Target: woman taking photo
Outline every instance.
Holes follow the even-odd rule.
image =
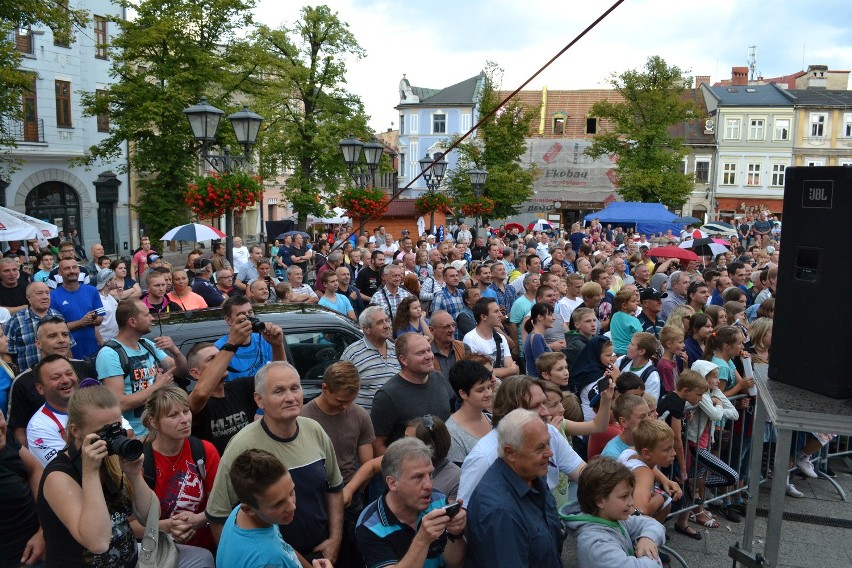
[[[548,329],[552,328],[554,323],[554,310],[549,304],[543,303],[535,303],[531,309],[530,316],[524,325],[524,330],[526,333],[523,343],[523,349],[526,369],[526,373],[531,376],[538,378],[538,373],[535,362],[541,354],[552,351],[546,343],[544,335]]]
[[[121,289],[119,300],[134,299],[141,297],[142,291],[140,286],[137,281],[129,277],[128,273],[127,264],[124,260],[115,260],[110,264],[110,269],[114,271],[117,277],[122,283],[122,291]]]
[[[216,547],[204,513],[208,496],[213,486],[220,459],[218,452],[212,444],[190,436],[192,420],[187,393],[175,386],[168,386],[159,389],[147,400],[141,422],[150,431],[145,440],[144,464],[143,469],[146,481],[154,490],[160,502],[160,529],[171,534],[176,542],[215,551]]]
[[[50,462],[44,472],[39,488],[37,511],[46,541],[46,566],[51,567],[99,566],[135,568],[138,558],[136,540],[129,521],[134,508],[143,516],[147,516],[151,503],[151,491],[142,476],[142,455],[132,461],[109,454],[107,443],[97,433],[106,426],[120,426],[121,412],[118,399],[107,387],[98,385],[77,390],[69,400],[67,431],[68,447]]]

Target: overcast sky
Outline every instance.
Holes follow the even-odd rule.
[[[713,0],[627,0],[529,85],[527,89],[609,88],[605,80],[613,73],[641,67],[649,56],[658,55],[695,75],[711,75],[711,82],[730,77],[731,66],[746,66],[749,46],[757,46],[757,74],[770,77],[792,73],[820,63],[832,69],[852,70],[852,3],[848,0]],[[612,1],[582,2],[575,0],[327,0],[326,4],[346,22],[368,56],[349,65],[348,88],[361,97],[371,118],[370,125],[379,132],[397,126],[398,83],[404,73],[414,86],[442,88],[476,75],[488,60],[497,62],[505,71],[501,87],[512,91],[609,7]],[[301,4],[290,0],[257,0],[256,19],[275,28],[298,19]]]

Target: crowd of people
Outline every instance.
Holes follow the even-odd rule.
[[[159,510],[159,530],[171,535],[178,566],[527,566],[560,567],[565,538],[575,539],[580,566],[658,566],[664,563],[665,522],[687,538],[701,539],[703,529],[720,527],[714,513],[736,523],[745,512],[748,452],[761,450],[763,428],[750,420],[754,397],[753,365],[769,362],[780,235],[732,236],[724,253],[692,263],[654,257],[654,246],[689,238],[691,233],[644,235],[595,223],[559,235],[490,228],[475,236],[465,224],[451,228],[440,243],[433,235],[392,237],[379,225],[370,236],[341,234],[306,245],[303,234],[285,237],[269,251],[235,240],[231,266],[222,244],[189,253],[185,267],[169,267],[146,239],[130,261],[106,258],[100,245],[91,246],[91,263],[81,262],[72,241],[58,248],[38,254],[31,269],[13,244],[0,262],[0,302],[4,333],[0,338],[0,500],[4,505],[0,566],[136,566],[148,515]],[[364,333],[324,372],[321,394],[305,405],[298,372],[287,360],[281,327],[253,320],[255,305],[285,302],[312,302],[353,319]],[[147,338],[158,314],[220,306],[229,333],[214,343],[196,343],[184,354],[169,337]],[[803,475],[816,476],[810,459],[831,437],[801,433],[790,453]],[[727,436],[734,446],[722,455],[713,440]],[[715,505],[705,491],[719,488],[727,495]],[[788,481],[788,495],[802,496]]]

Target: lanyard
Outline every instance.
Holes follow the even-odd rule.
[[[67,441],[66,438],[66,429],[57,418],[52,410],[48,408],[46,404],[41,408],[41,412],[50,418],[57,425],[59,433],[63,441]]]

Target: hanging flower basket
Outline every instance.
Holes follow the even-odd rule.
[[[457,205],[457,210],[461,212],[464,217],[486,216],[494,210],[495,202],[488,197],[476,197],[472,196],[460,201]]]
[[[201,218],[213,218],[221,216],[228,210],[238,213],[262,200],[263,191],[262,178],[258,176],[252,176],[244,172],[227,172],[222,174],[214,173],[198,177],[195,182],[188,185],[184,201],[189,208]]]
[[[360,218],[380,216],[387,210],[389,200],[388,196],[383,190],[370,188],[365,189],[351,188],[343,191],[339,199],[339,206],[346,210],[346,214],[351,218]]]
[[[429,192],[422,195],[415,200],[415,207],[418,214],[422,215],[440,212],[446,214],[451,214],[451,201],[444,193],[433,193]]]

